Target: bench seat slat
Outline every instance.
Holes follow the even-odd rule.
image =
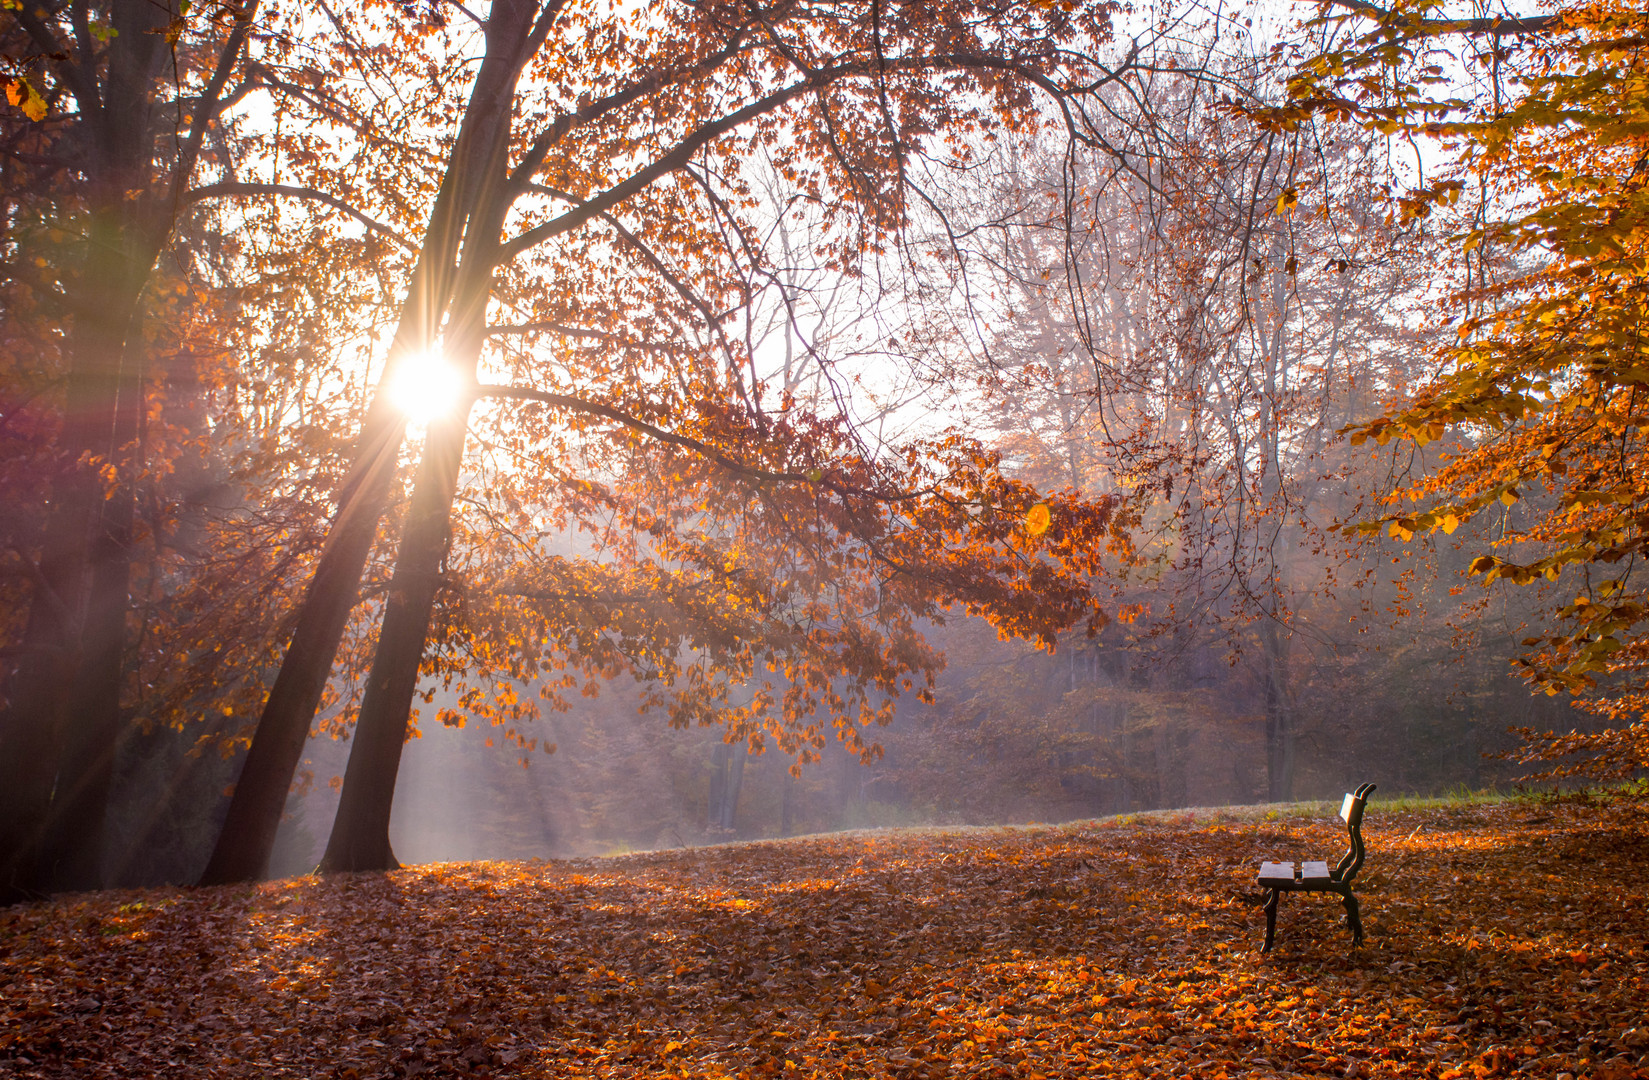
[[[1301,881],[1325,880],[1331,879],[1327,861],[1309,861],[1301,863]]]
[[[1290,862],[1264,862],[1261,867],[1259,877],[1261,881],[1272,880],[1282,880],[1291,881],[1295,880],[1294,864]]]

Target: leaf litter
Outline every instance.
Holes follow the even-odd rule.
[[[1049,827],[901,831],[762,842],[566,862],[435,864],[392,873],[291,879],[252,887],[87,893],[0,912],[0,1076],[35,1077],[814,1077],[972,1078],[1321,1076],[1475,1078],[1519,1075],[1617,1080],[1649,1076],[1649,812],[1642,802],[1523,804],[1370,813],[1364,827],[1371,854],[1358,881],[1368,944],[1354,952],[1335,898],[1285,896],[1273,953],[1259,955],[1264,920],[1254,876],[1260,859],[1333,858],[1344,836],[1326,820],[1250,821],[1215,809]]]

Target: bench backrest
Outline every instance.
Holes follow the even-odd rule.
[[[1342,882],[1349,882],[1355,877],[1365,858],[1365,848],[1361,833],[1361,823],[1368,796],[1377,788],[1374,783],[1367,783],[1358,787],[1354,793],[1348,793],[1343,801],[1340,816],[1346,823],[1350,847],[1332,871],[1333,878]]]

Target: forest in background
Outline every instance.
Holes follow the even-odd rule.
[[[640,693],[619,683],[539,720],[532,731],[555,751],[523,753],[488,726],[426,725],[406,750],[390,832],[398,856],[406,863],[577,857],[864,828],[1067,821],[1165,808],[1241,805],[1266,801],[1263,683],[1247,665],[1208,650],[1163,672],[1141,658],[1119,626],[1053,654],[1000,642],[991,627],[966,622],[933,635],[949,659],[931,705],[908,705],[876,736],[884,754],[871,765],[836,749],[794,778],[791,757],[771,750],[756,757],[714,728],[672,729],[638,712]],[[1391,630],[1378,647],[1355,646],[1354,659],[1306,666],[1299,720],[1298,797],[1330,799],[1376,775],[1393,795],[1523,787],[1514,725],[1547,730],[1597,724],[1563,699],[1531,694],[1503,658],[1517,648],[1514,626],[1483,651],[1463,652],[1448,630],[1429,642],[1405,630]],[[123,880],[136,885],[186,881],[198,874],[216,834],[200,823],[222,816],[238,760],[213,754],[190,758],[180,740],[162,735],[146,745],[134,738],[126,768],[156,770],[132,777],[117,819]],[[308,743],[303,786],[290,797],[271,868],[273,876],[307,873],[319,859],[349,748],[322,735]],[[166,821],[145,823],[157,777],[188,776]]]
[[[1212,9],[1135,27],[1107,5],[660,5],[629,13],[570,3],[298,5],[109,3],[8,10],[5,19],[3,424],[5,685],[0,720],[0,867],[9,899],[118,882],[251,880],[272,871],[383,869],[405,860],[570,854],[894,823],[1041,820],[1330,794],[1377,775],[1385,791],[1494,785],[1578,752],[1616,776],[1644,768],[1637,561],[1649,480],[1638,474],[1642,202],[1637,127],[1615,121],[1637,94],[1640,16],[1603,3],[1512,21],[1328,5],[1287,28]]]

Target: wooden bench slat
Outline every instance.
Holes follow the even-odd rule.
[[[1320,880],[1329,880],[1330,876],[1328,865],[1326,861],[1306,861],[1301,864],[1301,881]]]
[[[1270,880],[1280,880],[1293,881],[1295,877],[1294,864],[1290,862],[1264,862],[1261,867],[1259,877],[1261,881]]]

